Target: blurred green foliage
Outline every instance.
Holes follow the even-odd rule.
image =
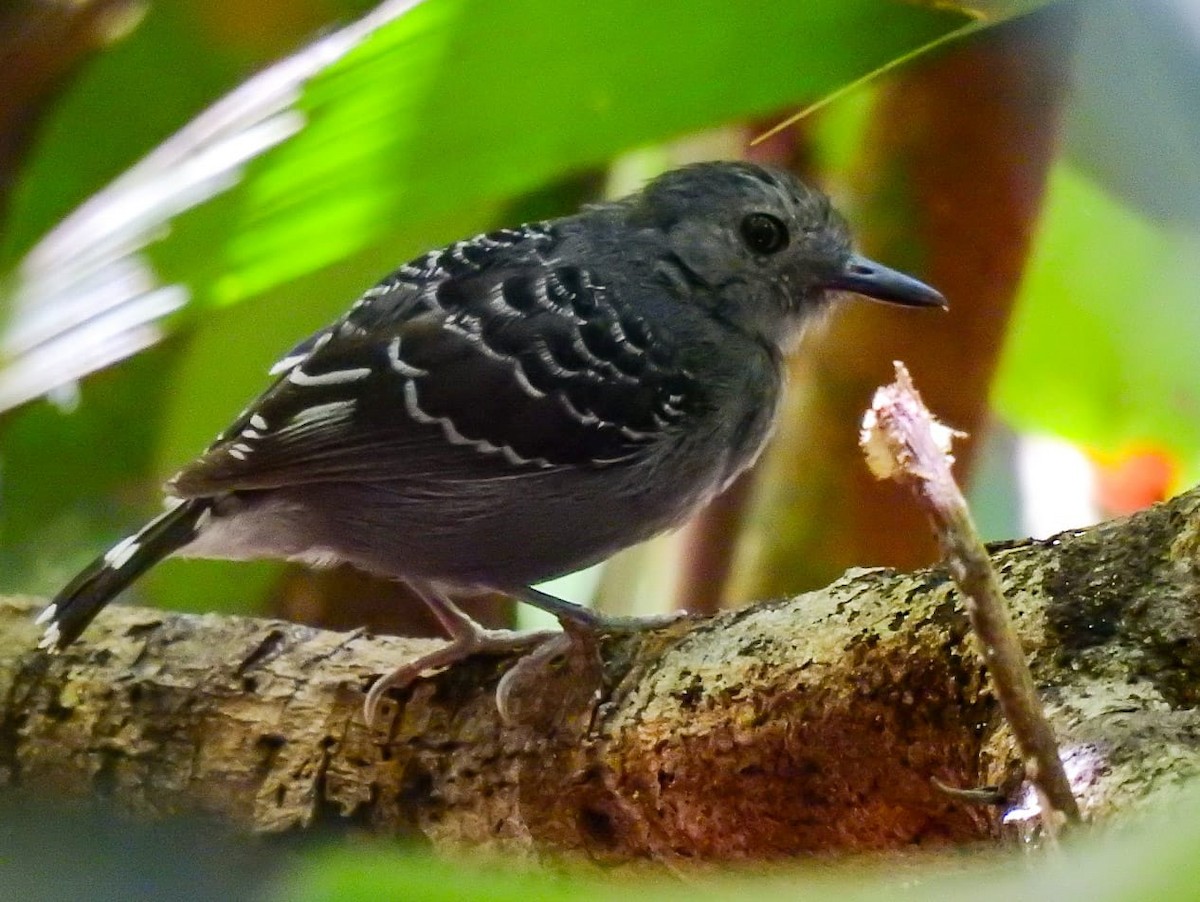
[[[1200,327],[1196,288],[1200,283],[1200,234],[1181,226],[1157,224],[1070,165],[1062,164],[1053,175],[1038,236],[1022,288],[1021,305],[1011,327],[1007,352],[994,392],[999,409],[1016,428],[1064,436],[1092,448],[1114,452],[1148,443],[1172,453],[1185,467],[1185,484],[1200,479],[1200,369],[1197,351]]]
[[[819,98],[879,67],[957,32],[970,19],[945,9],[875,0],[756,5],[751,11],[721,3],[583,6],[565,21],[546,0],[501,5],[465,0],[427,0],[315,79],[296,101],[309,124],[298,136],[254,162],[233,190],[178,217],[148,252],[161,280],[187,285],[193,301],[178,318],[176,339],[85,383],[78,408],[66,415],[42,402],[0,419],[0,590],[45,591],[136,523],[156,504],[158,482],[192,454],[262,387],[262,372],[285,348],[338,313],[376,277],[430,245],[509,220],[512,200],[628,149]],[[1192,362],[1200,328],[1190,286],[1196,284],[1198,154],[1199,93],[1173,75],[1194,61],[1195,52],[1162,15],[1138,16],[1117,0],[1093,0],[1084,19],[1076,87],[1064,156],[1054,179],[994,398],[1001,413],[1018,427],[1059,434],[1106,451],[1149,446],[1173,453],[1187,482],[1200,476],[1200,379]],[[214,9],[194,4],[157,4],[132,36],[95,60],[59,99],[21,176],[0,242],[0,258],[13,264],[40,234],[223,92],[267,62],[278,42],[246,40],[235,47],[212,40]],[[195,563],[165,568],[138,589],[180,607],[251,609],[275,570]],[[818,123],[816,150],[826,168],[852,159],[869,95],[861,92],[837,103]],[[963,3],[984,22],[1025,10],[1031,3]],[[1145,100],[1118,117],[1106,105],[1115,90],[1131,101],[1139,85]],[[365,9],[363,0],[326,4],[347,17]],[[544,215],[571,207],[574,198],[549,196]]]
[[[963,15],[880,0],[761,5],[750,11],[718,1],[648,6],[631,1],[578,7],[565,19],[548,0],[503,4],[457,0],[426,0],[314,80],[297,101],[309,124],[298,136],[254,162],[234,189],[179,217],[147,251],[162,279],[187,285],[193,300],[181,316],[179,340],[151,352],[153,367],[121,367],[88,382],[81,403],[54,435],[55,449],[94,447],[124,466],[116,473],[46,453],[45,420],[55,415],[37,403],[3,421],[3,466],[27,486],[70,484],[70,493],[21,492],[10,478],[0,483],[0,590],[49,591],[86,554],[98,553],[156,504],[156,484],[207,442],[262,386],[265,368],[299,339],[336,315],[383,273],[432,245],[497,224],[510,201],[580,167],[601,164],[623,150],[814,98],[963,26]],[[141,29],[86,71],[55,110],[15,196],[5,248],[10,262],[41,232],[233,80],[234,61],[196,45],[195,9],[155,6]],[[186,565],[186,576],[168,566],[135,589],[172,605],[249,609],[261,594],[265,574],[219,564]],[[173,84],[181,58],[190,72],[190,89],[161,96],[164,111],[143,117],[147,85]],[[104,129],[120,132],[113,139],[78,140]],[[97,158],[84,168],[79,155],[94,143]]]
[[[298,137],[252,164],[233,191],[179,218],[149,252],[161,278],[187,284],[194,298],[169,341],[84,383],[73,412],[40,401],[0,419],[0,591],[50,592],[74,569],[137,523],[157,502],[156,482],[189,457],[262,386],[263,370],[295,341],[339,312],[375,278],[430,245],[507,220],[516,200],[574,171],[606,165],[615,155],[702,128],[763,115],[813,100],[959,29],[968,18],[946,5],[864,0],[579,4],[566,16],[550,1],[429,0],[315,80],[297,101],[310,123]],[[1064,158],[1055,173],[994,399],[1003,415],[1022,428],[1053,432],[1106,450],[1143,442],[1173,451],[1191,481],[1200,477],[1200,305],[1196,305],[1200,98],[1194,88],[1197,47],[1162,24],[1164,5],[1144,16],[1124,0],[1094,0],[1088,12]],[[95,60],[60,98],[20,179],[0,245],[9,266],[51,225],[268,58],[210,39],[195,3],[158,3],[133,36]],[[1172,819],[1089,841],[1031,869],[989,863],[947,876],[880,873],[851,880],[807,873],[701,887],[655,884],[655,898],[923,898],[1196,899],[1199,812],[1195,799]],[[614,885],[591,878],[507,873],[397,856],[391,847],[319,856],[277,890],[278,899],[611,899]],[[273,576],[273,568],[190,564],[165,569],[149,583],[152,597],[181,606],[251,610]],[[817,149],[831,159],[850,156],[867,107],[861,95],[830,111]],[[1116,106],[1090,89],[1123,59],[1130,73],[1117,86],[1142,85]],[[1037,0],[979,0],[965,6],[991,17],[1041,6]],[[575,202],[566,192],[541,199],[546,214]],[[346,0],[328,5],[345,16],[367,5]]]
[[[449,862],[385,847],[333,850],[316,856],[280,883],[270,898],[282,902],[372,902],[382,897],[397,902],[436,902],[477,899],[499,902],[599,902],[629,894],[662,902],[720,902],[727,900],[834,902],[1001,902],[1034,899],[1098,902],[1186,902],[1200,898],[1200,863],[1194,851],[1200,847],[1200,792],[1192,789],[1175,808],[1117,830],[1077,837],[1056,853],[1025,859],[977,850],[954,856],[931,853],[924,862],[889,863],[867,858],[852,866],[809,865],[760,867],[737,876],[625,874],[616,877],[507,868],[495,862]]]

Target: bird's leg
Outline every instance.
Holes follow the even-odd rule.
[[[504,654],[519,650],[558,636],[557,631],[517,632],[506,630],[489,630],[482,627],[463,611],[438,587],[427,585],[412,585],[414,590],[428,606],[448,634],[450,641],[442,647],[381,676],[370,688],[364,701],[364,716],[368,726],[373,724],[383,697],[389,690],[406,686],[429,671],[448,667],[480,652]]]
[[[574,603],[569,602],[533,587],[524,587],[511,593],[517,600],[538,608],[554,616],[568,633],[579,637],[601,635],[619,635],[670,624],[687,615],[682,611],[643,617],[632,617],[604,615]]]
[[[553,615],[563,628],[562,634],[555,634],[513,665],[498,683],[496,691],[496,704],[503,720],[509,723],[513,721],[511,699],[514,689],[525,680],[542,671],[559,657],[570,654],[598,659],[598,639],[603,636],[633,633],[643,629],[668,625],[685,616],[686,611],[646,617],[617,617],[601,614],[532,587],[524,587],[511,593],[516,599]]]

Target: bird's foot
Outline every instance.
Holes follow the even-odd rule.
[[[580,647],[569,633],[564,632],[553,635],[528,654],[520,658],[504,675],[496,686],[495,695],[495,702],[502,721],[510,726],[518,720],[513,707],[514,690],[528,679],[546,674],[547,670],[558,665],[566,654],[582,650],[585,654],[590,650],[594,655],[594,648]]]
[[[382,700],[389,691],[407,686],[429,672],[451,666],[475,654],[508,654],[532,648],[502,678],[496,687],[496,705],[505,723],[514,722],[512,701],[515,687],[563,661],[580,670],[599,668],[599,639],[605,636],[628,634],[671,624],[686,615],[682,612],[649,617],[614,617],[598,613],[529,587],[514,594],[516,598],[553,614],[563,626],[563,632],[488,630],[480,626],[452,602],[437,585],[414,586],[452,638],[447,644],[380,677],[370,688],[364,701],[364,714],[368,727],[375,722]]]
[[[555,631],[531,631],[487,630],[470,620],[456,629],[454,635],[446,645],[401,666],[377,679],[370,688],[364,701],[364,716],[368,728],[374,724],[384,697],[392,690],[403,688],[432,671],[440,670],[458,663],[476,654],[504,655],[535,646],[533,654],[562,634]]]
[[[509,725],[517,720],[514,703],[518,687],[545,674],[548,669],[567,667],[580,672],[598,671],[602,665],[599,648],[600,639],[606,636],[625,635],[669,625],[686,616],[686,611],[646,617],[619,617],[606,615],[560,600],[534,589],[527,589],[517,595],[518,599],[535,605],[556,615],[564,630],[553,636],[516,662],[497,684],[495,701],[502,720]]]

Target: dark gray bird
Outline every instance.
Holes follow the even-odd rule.
[[[592,564],[680,523],[755,461],[771,431],[784,378],[783,357],[804,329],[842,291],[909,306],[945,306],[938,291],[853,253],[846,224],[824,196],[783,171],[740,161],[692,165],[660,176],[636,194],[559,219],[495,231],[437,249],[401,267],[367,292],[338,321],[304,341],[271,370],[277,380],[199,457],[169,481],[170,509],[87,567],[45,608],[42,647],[57,651],[72,642],[114,595],[167,555],[240,559],[283,558],[321,564],[341,561],[412,584],[455,639],[448,647],[379,680],[367,700],[369,718],[383,691],[482,648],[512,644],[511,634],[485,633],[448,599],[449,590],[499,589],[582,628],[597,626],[598,615],[530,588],[531,584]]]

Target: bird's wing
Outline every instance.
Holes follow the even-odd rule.
[[[493,233],[431,254],[405,267],[373,289],[338,323],[307,340],[273,369],[280,378],[205,453],[171,480],[171,492],[186,497],[314,482],[464,480],[508,478],[576,467],[605,467],[638,458],[705,404],[700,385],[678,361],[667,335],[658,334],[623,298],[617,298],[588,270],[555,262],[494,266],[478,243],[502,241],[505,233]]]

